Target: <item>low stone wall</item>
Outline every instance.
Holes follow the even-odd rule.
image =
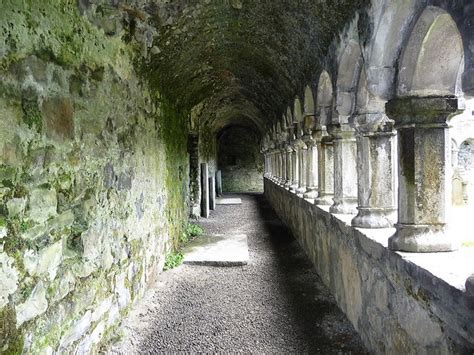
[[[359,229],[355,229],[340,219],[308,201],[301,198],[265,178],[265,195],[283,222],[288,225],[299,242],[313,262],[324,283],[329,287],[341,308],[346,314],[370,350],[379,353],[471,353],[474,348],[474,310],[472,300],[465,292],[448,284],[417,265],[404,259],[400,253],[392,252],[379,242],[367,236]]]

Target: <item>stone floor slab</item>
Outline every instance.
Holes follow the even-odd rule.
[[[247,238],[246,234],[228,235],[215,234],[217,235],[207,235],[199,237],[186,246],[183,251],[184,255],[184,264],[199,265],[224,266],[239,266],[248,264],[249,259],[249,255]]]
[[[216,204],[219,205],[238,205],[242,204],[242,202],[241,198],[228,198],[222,197],[216,199]]]

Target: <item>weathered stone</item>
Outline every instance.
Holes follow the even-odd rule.
[[[4,253],[0,253],[0,309],[4,307],[8,302],[8,296],[14,293],[18,288],[19,275],[18,271],[14,268],[15,260]]]
[[[25,322],[33,319],[39,315],[43,314],[47,310],[48,306],[48,302],[46,298],[46,288],[43,281],[39,281],[26,301],[20,305],[16,306],[17,318],[17,326],[21,326]]]
[[[474,326],[472,311],[472,296],[468,295],[467,286],[465,295],[460,289],[462,285],[455,287],[432,274],[437,267],[425,269],[421,265],[422,257],[429,255],[436,259],[436,254],[419,254],[418,263],[414,255],[408,261],[386,248],[387,240],[393,229],[371,230],[359,230],[350,226],[350,218],[342,219],[329,213],[327,207],[321,208],[289,192],[268,179],[265,179],[265,193],[270,203],[284,223],[288,225],[295,236],[312,260],[323,281],[331,290],[341,308],[347,315],[367,345],[376,352],[422,352],[429,348],[449,353],[454,349],[471,349],[474,345],[471,335]],[[469,258],[466,257],[463,268],[469,267]],[[456,301],[446,295],[456,294]]]
[[[115,291],[117,295],[118,305],[120,309],[124,309],[129,304],[131,300],[131,296],[130,292],[127,287],[126,288],[125,281],[127,276],[126,272],[116,276],[115,283]]]
[[[26,198],[14,198],[8,201],[7,200],[7,205],[8,213],[10,217],[15,217],[19,215],[23,214],[26,208],[27,200]]]
[[[28,214],[29,218],[38,223],[43,223],[51,217],[55,216],[57,213],[57,198],[56,191],[52,190],[42,189],[35,189],[31,191],[29,202],[29,209]]]
[[[74,122],[73,117],[74,113],[73,102],[69,97],[56,97],[44,101],[43,104],[42,109],[45,119],[45,127],[47,136],[56,139],[70,139],[74,137]]]
[[[62,349],[66,349],[70,344],[76,341],[82,337],[82,336],[88,332],[91,326],[91,318],[92,312],[88,310],[82,317],[82,318],[75,323],[61,338],[60,345]]]

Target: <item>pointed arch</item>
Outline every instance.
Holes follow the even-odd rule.
[[[464,52],[462,38],[455,22],[447,12],[440,8],[429,5],[423,12],[417,21],[411,33],[401,58],[399,71],[397,92],[398,96],[412,96],[455,95],[460,93],[460,80],[463,68]]]

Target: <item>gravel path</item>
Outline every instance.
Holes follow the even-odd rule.
[[[109,349],[109,353],[133,354],[137,353],[198,352],[293,353],[367,353],[360,339],[347,319],[336,305],[334,300],[315,272],[310,261],[288,231],[281,223],[262,195],[237,195],[243,199],[242,206],[219,206],[209,219],[200,221],[207,233],[244,233],[249,236],[250,264],[243,267],[218,267],[182,266],[160,275],[157,287],[150,291],[124,322],[124,333],[123,340]]]

